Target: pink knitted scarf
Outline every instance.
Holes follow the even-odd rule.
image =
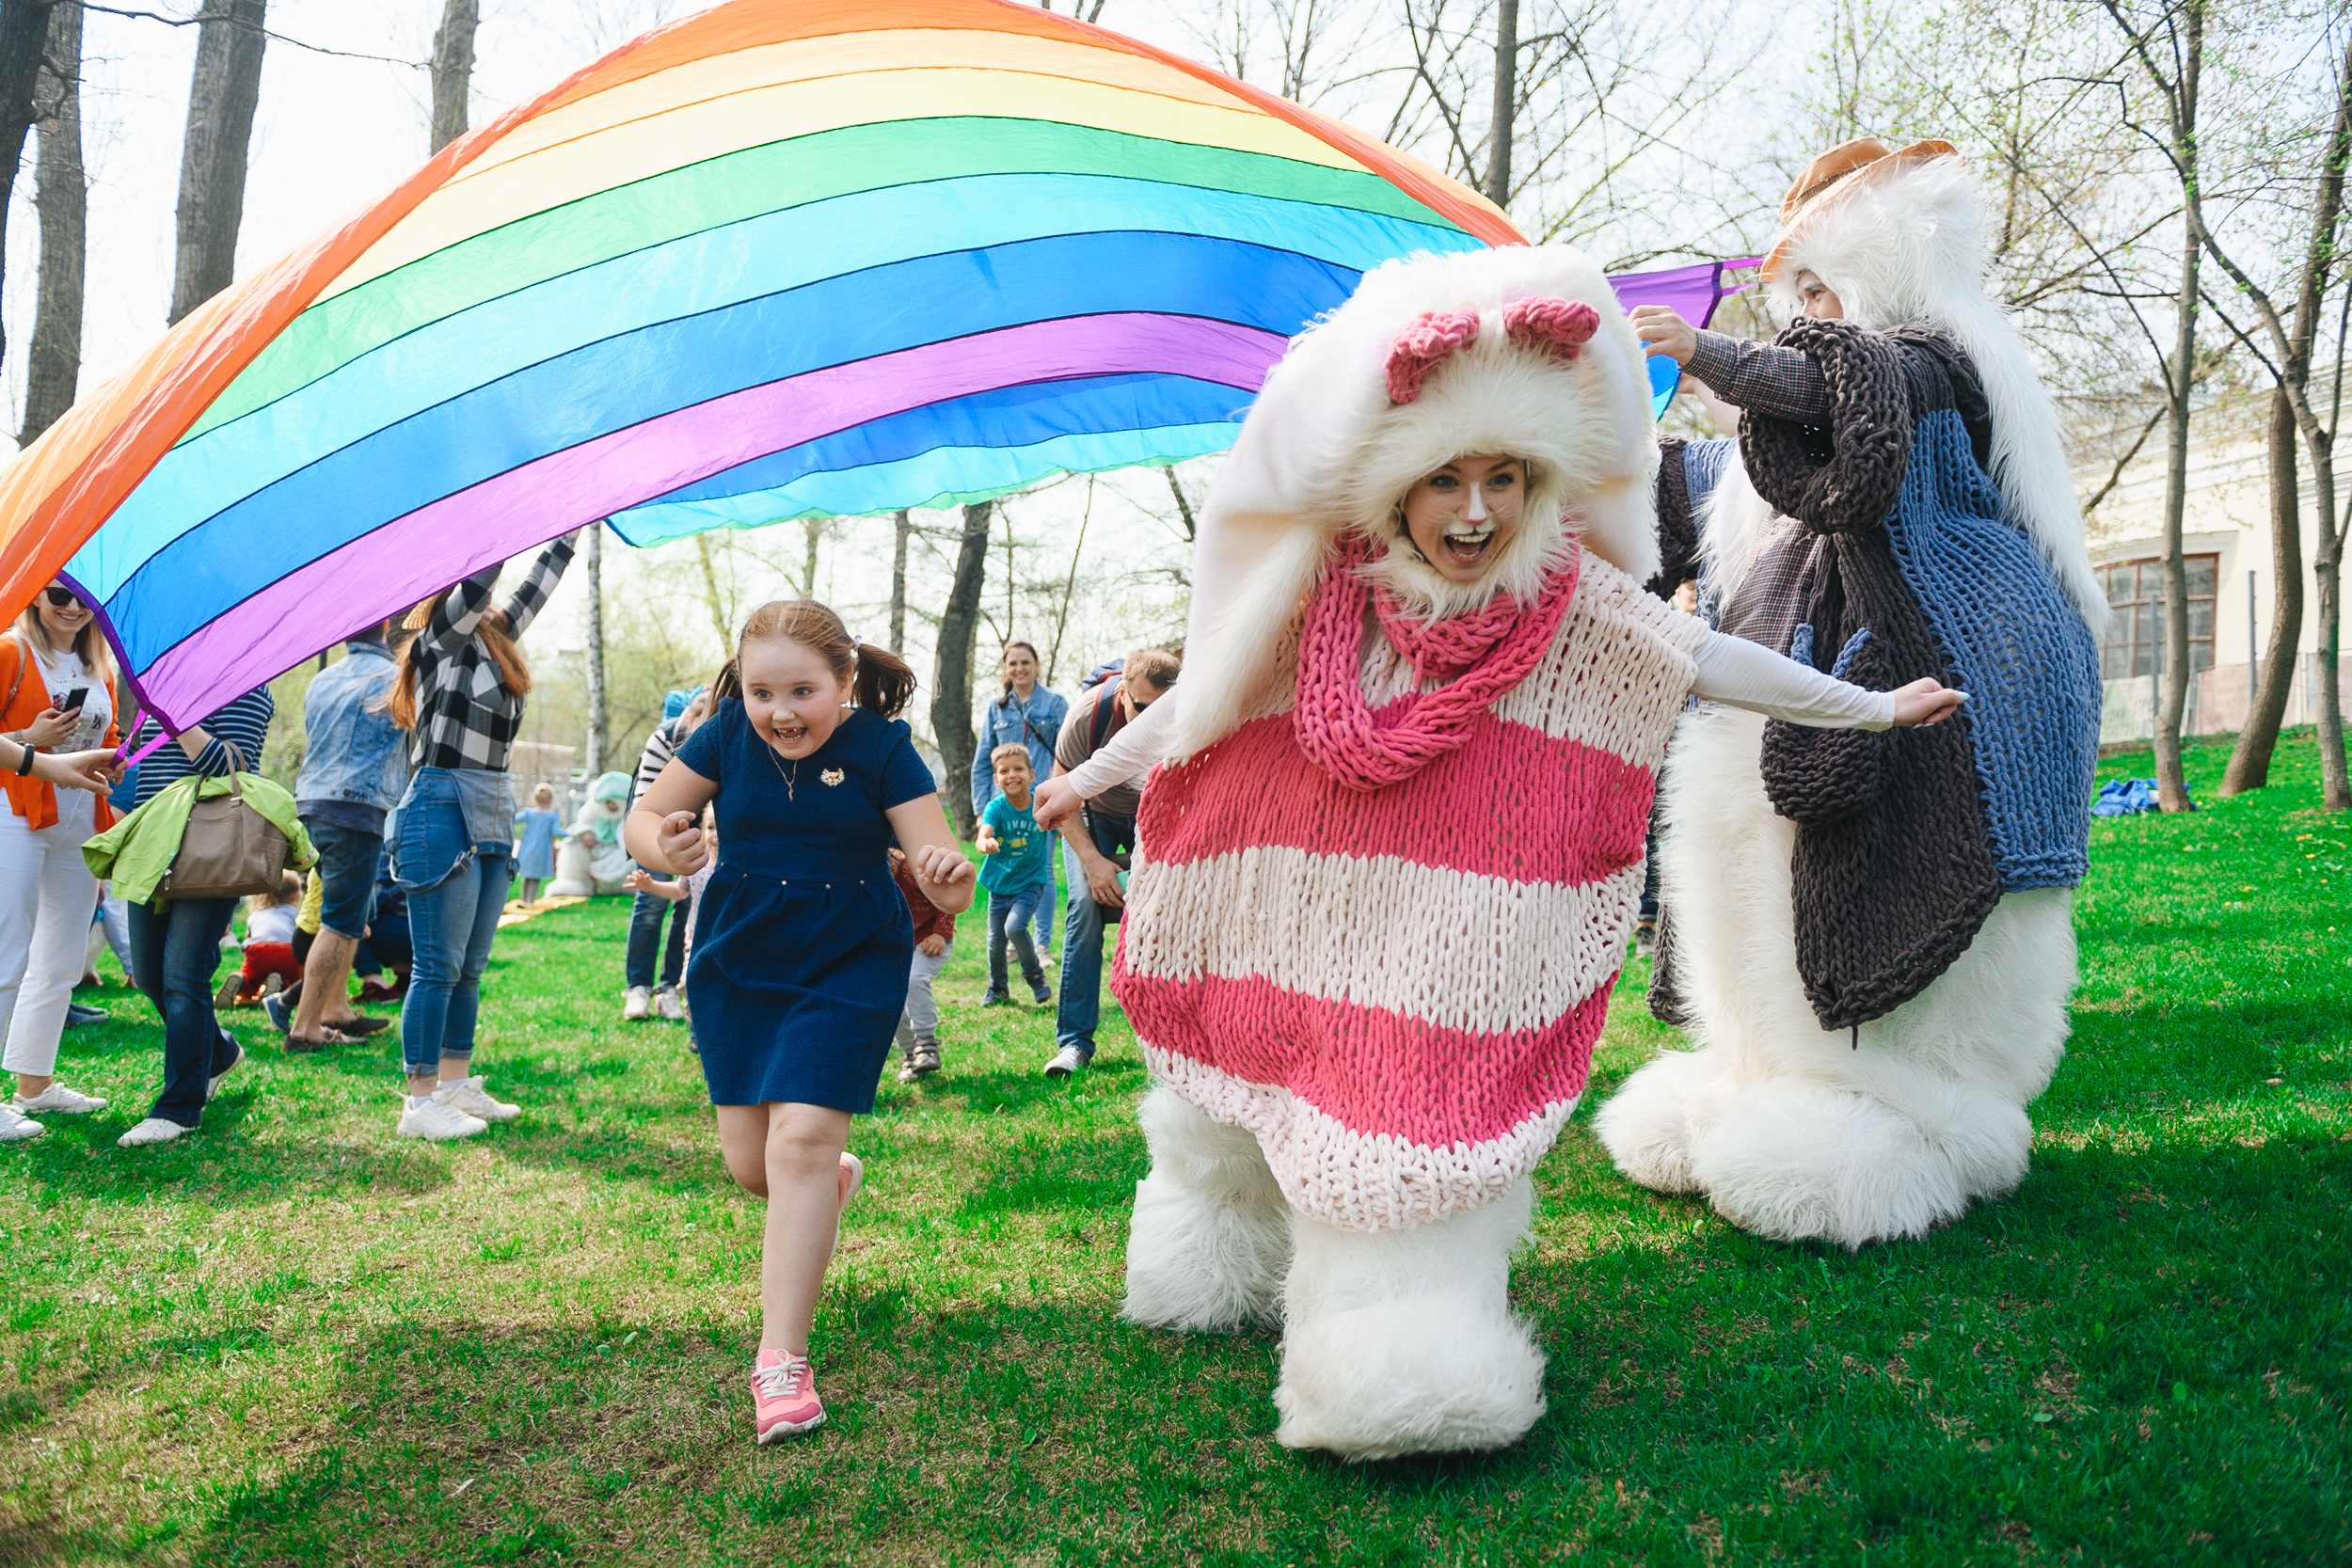
[[[1293,732],[1302,752],[1343,787],[1367,792],[1399,781],[1466,742],[1472,720],[1528,676],[1551,644],[1579,582],[1580,551],[1549,575],[1533,607],[1499,594],[1481,610],[1435,623],[1416,622],[1385,589],[1375,591],[1359,570],[1374,555],[1369,542],[1352,537],[1326,570],[1306,616],[1300,650]],[[1364,607],[1369,596],[1387,639],[1407,658],[1420,681],[1443,681],[1435,690],[1410,692],[1373,712],[1362,695],[1359,672]]]

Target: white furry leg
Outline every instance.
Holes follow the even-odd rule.
[[[1288,1447],[1327,1449],[1351,1460],[1383,1459],[1413,1452],[1497,1449],[1517,1441],[1544,1412],[1543,1358],[1526,1324],[1511,1315],[1507,1300],[1508,1258],[1532,1223],[1532,1185],[1522,1179],[1503,1198],[1482,1209],[1406,1230],[1346,1231],[1300,1214],[1293,1221],[1295,1251],[1284,1294],[1286,1329],[1277,1404],[1281,1416],[1277,1439]]]
[[[1153,1087],[1137,1109],[1152,1158],[1152,1169],[1137,1186],[1128,1247],[1127,1291],[1121,1316],[1144,1325],[1191,1331],[1228,1331],[1252,1321],[1271,1324],[1279,1321],[1280,1283],[1290,1261],[1292,1215],[1253,1134],[1215,1121],[1165,1085]]]
[[[1641,1185],[1661,1193],[1696,1192],[1702,1184],[1693,1170],[1692,1148],[1701,1129],[1712,1121],[1731,1086],[1715,1058],[1706,1053],[1664,1052],[1632,1074],[1594,1117],[1593,1129],[1620,1172]]]
[[[2026,1171],[2032,1129],[2023,1108],[1997,1096],[1948,1084],[1916,1084],[1899,1108],[1877,1095],[1796,1078],[1766,1082],[1732,1098],[1693,1153],[1693,1172],[1719,1214],[1743,1229],[1776,1240],[1824,1239],[1855,1250],[1869,1243],[1917,1237],[1960,1216],[1973,1197],[2012,1191]]]

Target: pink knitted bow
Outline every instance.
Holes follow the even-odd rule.
[[[1573,362],[1597,329],[1600,321],[1594,308],[1581,301],[1568,301],[1557,297],[1540,296],[1517,300],[1504,309],[1503,318],[1506,333],[1512,341],[1522,346],[1548,350],[1563,362]]]
[[[1454,312],[1425,312],[1398,332],[1391,342],[1384,369],[1391,404],[1402,406],[1417,401],[1426,376],[1447,356],[1468,350],[1476,341],[1480,330],[1479,313],[1468,309]],[[1592,306],[1548,295],[1515,300],[1503,309],[1503,324],[1508,340],[1518,346],[1544,351],[1564,362],[1573,362],[1598,327],[1599,317]]]
[[[1469,348],[1476,340],[1480,325],[1479,314],[1474,309],[1456,312],[1425,312],[1397,333],[1391,342],[1386,361],[1386,383],[1391,404],[1401,406],[1417,401],[1423,379],[1445,357]]]
[[[1368,791],[1401,780],[1468,741],[1470,724],[1498,698],[1524,680],[1549,647],[1580,578],[1581,553],[1572,555],[1549,577],[1533,607],[1499,595],[1478,611],[1428,625],[1412,620],[1385,591],[1375,594],[1359,569],[1373,555],[1368,542],[1351,537],[1324,573],[1303,627],[1293,726],[1300,751],[1346,788]],[[1445,680],[1436,690],[1410,692],[1372,711],[1362,693],[1359,672],[1364,607],[1371,597],[1384,632],[1423,680]]]

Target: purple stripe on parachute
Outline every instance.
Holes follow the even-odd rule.
[[[671,413],[531,462],[411,512],[278,579],[159,657],[141,679],[160,718],[176,730],[203,716],[214,694],[248,690],[301,662],[326,640],[326,612],[346,629],[398,612],[454,581],[580,526],[767,453],[913,407],[1007,386],[1080,376],[1162,371],[1226,384],[1253,394],[1288,345],[1281,334],[1200,318],[1136,312],[1054,320],[943,341],[772,382]]]
[[[1760,259],[1751,259],[1701,262],[1676,268],[1612,275],[1608,277],[1621,309],[1629,314],[1638,306],[1661,305],[1674,309],[1684,320],[1702,329],[1708,327],[1722,299],[1749,286],[1744,283],[1724,287],[1724,273],[1756,266]],[[1646,366],[1654,419],[1662,419],[1680,383],[1680,367],[1668,357],[1652,356]]]
[[[1756,266],[1758,259],[1748,259],[1703,262],[1674,268],[1612,275],[1609,280],[1622,309],[1628,311],[1640,305],[1667,305],[1694,325],[1705,328],[1723,299],[1751,285],[1744,283],[1724,285],[1724,273]]]

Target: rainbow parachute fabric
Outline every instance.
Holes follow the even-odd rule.
[[[176,730],[359,627],[483,567],[598,517],[639,545],[707,529],[979,499],[1061,470],[1089,471],[1222,451],[1288,337],[1349,295],[1360,272],[1396,256],[1520,241],[1506,217],[1477,195],[1348,127],[1146,45],[1011,0],[737,0],[644,37],[446,149],[388,197],[196,311],[0,473],[0,603],[13,608],[62,574],[99,610],[145,703]]]

